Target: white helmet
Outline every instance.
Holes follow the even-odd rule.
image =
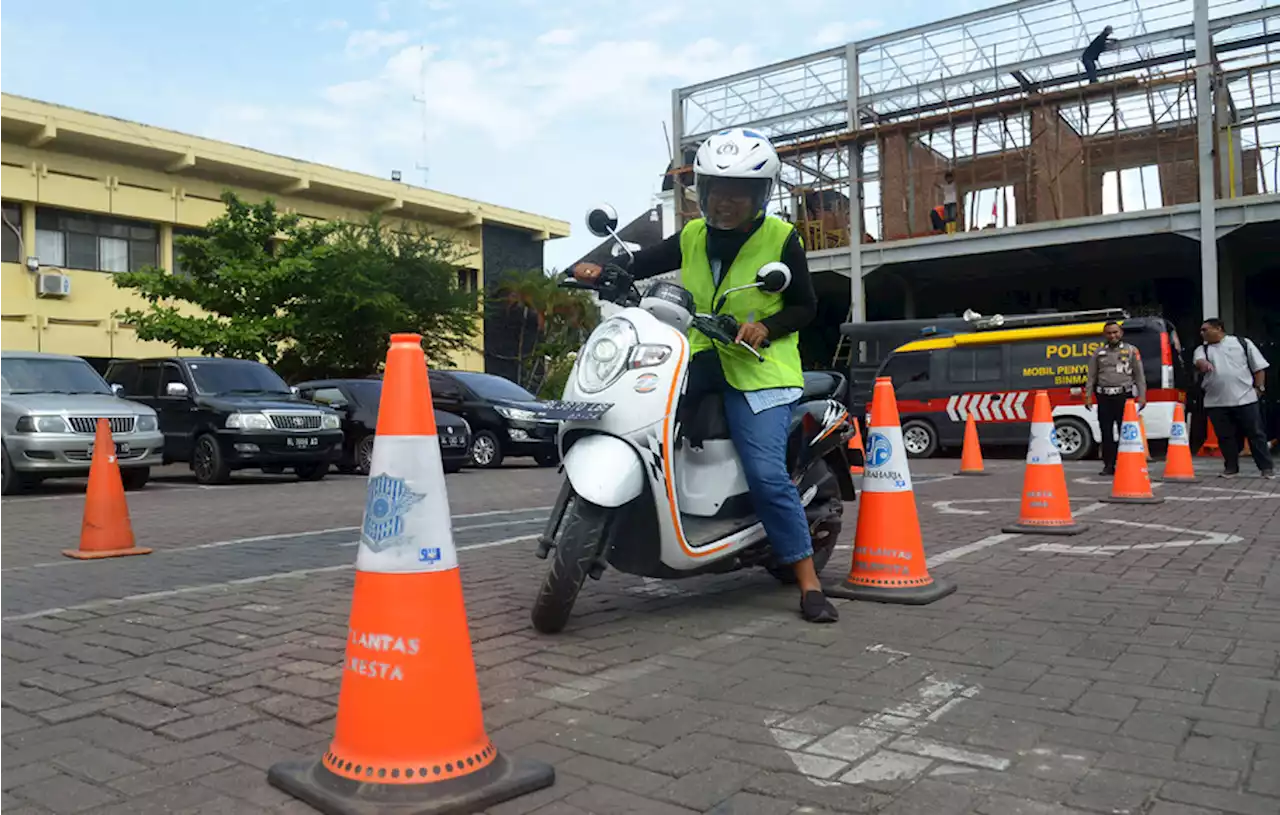
[[[769,198],[781,164],[777,154],[769,140],[757,132],[740,128],[732,128],[716,133],[704,141],[697,151],[693,166],[701,213],[710,227],[726,230],[735,229],[761,215]],[[713,191],[716,200],[712,206]]]

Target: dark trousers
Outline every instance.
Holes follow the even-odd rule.
[[[1097,67],[1097,57],[1085,56],[1082,59],[1086,74],[1091,84],[1098,82]]]
[[[1118,452],[1118,439],[1126,402],[1130,397],[1126,394],[1110,395],[1095,393],[1101,435],[1102,455],[1105,467],[1110,470],[1115,468]]]
[[[1231,407],[1208,407],[1206,412],[1216,434],[1224,460],[1224,470],[1229,473],[1239,472],[1239,455],[1242,445],[1242,439],[1248,439],[1253,460],[1260,472],[1265,472],[1274,469],[1262,421],[1261,406],[1258,401],[1247,405]]]

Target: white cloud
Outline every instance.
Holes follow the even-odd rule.
[[[543,45],[556,46],[569,45],[575,42],[578,38],[579,34],[579,30],[574,28],[555,28],[544,33],[537,38],[537,43]]]
[[[861,36],[876,31],[884,26],[883,22],[877,19],[860,19],[851,22],[839,21],[823,27],[813,39],[813,44],[822,48],[844,44],[856,40]]]
[[[402,46],[411,40],[413,34],[408,31],[355,30],[351,32],[346,40],[345,53],[349,58],[362,59],[374,56],[385,50]]]

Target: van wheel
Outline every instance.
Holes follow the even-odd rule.
[[[919,420],[911,420],[902,425],[902,432],[904,447],[909,458],[929,458],[936,454],[939,448],[937,432],[929,423]]]
[[[1054,427],[1060,454],[1063,460],[1074,461],[1085,459],[1091,452],[1094,446],[1091,433],[1087,425],[1080,419],[1073,417],[1060,417],[1055,420]]]

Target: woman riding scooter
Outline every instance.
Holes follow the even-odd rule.
[[[780,565],[792,565],[801,593],[800,612],[807,622],[836,622],[839,613],[824,594],[812,561],[812,542],[800,496],[786,469],[786,448],[792,407],[802,396],[804,384],[797,333],[815,318],[816,301],[803,244],[793,225],[764,212],[781,164],[770,141],[754,131],[735,128],[712,135],[700,146],[693,164],[701,217],[662,243],[635,254],[629,272],[638,280],[680,269],[682,285],[693,295],[696,312],[711,312],[720,291],[753,283],[757,270],[767,263],[780,260],[790,268],[793,280],[783,293],[743,292],[728,301],[727,311],[741,324],[737,339],[746,341],[764,358],[764,362],[734,346],[717,346],[699,332],[692,331],[689,382],[683,405],[694,405],[704,393],[719,390],[724,396],[725,417],[756,509]],[[598,279],[601,266],[582,262],[573,268],[574,277],[587,284]]]

